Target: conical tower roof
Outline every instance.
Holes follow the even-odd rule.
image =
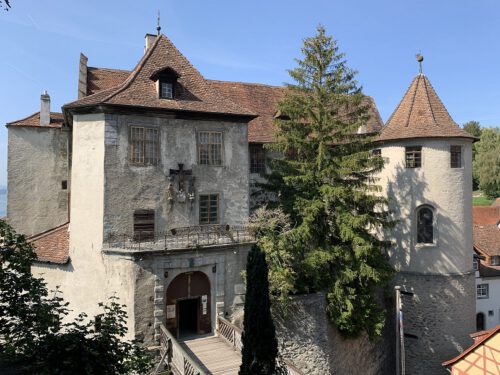
[[[429,80],[424,74],[420,73],[415,77],[406,93],[396,109],[393,113],[380,133],[379,140],[383,141],[403,139],[420,138],[465,138],[474,139],[474,137],[459,127],[453,120],[433,88]]]

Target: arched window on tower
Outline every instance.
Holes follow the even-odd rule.
[[[430,244],[434,243],[435,234],[434,225],[435,227],[434,213],[432,207],[428,206],[422,206],[417,209],[417,243],[422,244]]]

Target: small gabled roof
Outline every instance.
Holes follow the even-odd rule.
[[[160,35],[148,50],[138,64],[124,81],[115,86],[85,97],[65,105],[64,110],[103,105],[128,106],[176,111],[197,112],[242,116],[250,118],[255,117],[255,114],[246,109],[239,106],[216,91],[179,51],[165,35]],[[151,78],[154,74],[163,69],[171,69],[179,75],[178,83],[176,87],[176,100],[160,99],[156,88],[156,82]],[[115,71],[111,71],[109,75],[115,77],[120,81],[122,77],[118,77]],[[107,83],[112,78],[104,78]]]
[[[454,364],[463,358],[470,353],[479,346],[483,344],[495,335],[500,331],[500,325],[497,326],[485,332],[483,331],[477,333],[477,335],[470,335],[475,341],[473,345],[468,348],[460,354],[454,358],[448,361],[442,363],[442,365],[446,367],[450,366]]]
[[[476,225],[496,225],[500,223],[500,206],[473,206],[472,215],[473,213],[473,223]]]
[[[500,228],[496,225],[473,225],[473,241],[474,247],[478,249],[482,253],[489,256],[500,256]]]
[[[423,74],[418,74],[412,82],[398,106],[387,122],[385,126],[380,133],[379,140],[383,141],[418,138],[464,138],[474,140],[474,137],[459,127],[452,118],[436,93],[427,77]]]
[[[37,262],[45,262],[59,264],[66,264],[69,260],[69,222],[44,232],[35,235],[28,238],[28,242],[33,244],[38,258]]]
[[[6,126],[25,127],[51,128],[61,128],[64,124],[64,118],[62,113],[55,112],[51,112],[50,117],[50,121],[49,125],[40,125],[40,112],[37,112],[25,118],[7,123]]]

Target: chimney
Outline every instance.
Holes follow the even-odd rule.
[[[48,126],[50,123],[50,97],[47,92],[48,91],[43,91],[45,92],[41,95],[41,99],[40,120],[40,126]]]
[[[148,52],[147,51],[154,43],[156,41],[157,35],[150,34],[146,34],[145,37],[145,46],[144,53]]]
[[[78,99],[82,98],[86,96],[87,96],[87,66],[88,58],[82,53],[80,53],[79,69],[78,88]]]

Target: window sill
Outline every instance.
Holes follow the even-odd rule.
[[[477,295],[477,299],[489,299],[489,296],[480,296],[482,297],[478,296]]]
[[[418,249],[422,248],[437,248],[438,246],[438,244],[436,243],[419,243],[414,246]]]

